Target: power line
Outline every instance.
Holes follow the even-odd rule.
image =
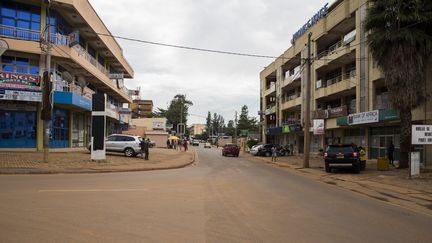
[[[115,38],[120,39],[137,42],[154,45],[169,47],[182,49],[198,51],[215,53],[233,55],[250,57],[263,58],[275,59],[279,57],[274,56],[264,55],[253,54],[245,53],[233,52],[218,50],[209,49],[193,47],[188,46],[176,45],[158,42],[144,40],[133,38],[125,37],[109,34],[105,34],[96,32],[96,34],[104,36],[107,36]]]

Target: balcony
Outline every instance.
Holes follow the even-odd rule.
[[[269,86],[267,86],[265,91],[264,92],[264,97],[268,96],[276,91],[276,88],[275,83],[273,83]]]
[[[272,106],[268,107],[265,111],[265,115],[268,115],[276,113],[276,107],[275,106]]]
[[[355,46],[352,47],[348,44],[346,44],[341,40],[331,46],[317,55],[317,60],[315,60],[315,69],[319,69],[342,57],[351,53],[355,48]]]
[[[66,56],[74,61],[87,71],[100,80],[98,84],[105,83],[107,86],[105,92],[110,92],[111,89],[120,94],[119,96],[125,101],[129,102],[133,99],[129,95],[127,89],[123,87],[119,89],[109,78],[109,71],[102,65],[83,48],[79,44],[71,48],[69,46],[69,38],[70,37],[56,33],[51,35],[50,42],[58,47],[52,49],[53,56],[62,57]],[[32,53],[40,53],[40,48],[39,44],[41,37],[41,32],[8,26],[0,25],[0,37],[15,39],[10,41],[10,50]],[[99,71],[101,75],[94,71],[93,67]],[[20,41],[32,41],[27,44]]]
[[[334,94],[347,90],[351,89],[356,87],[356,81],[355,83],[356,74],[356,70],[352,70],[343,74],[324,81],[325,86],[321,88],[318,88],[315,92],[315,99],[317,99]]]
[[[106,105],[106,116],[112,118],[116,120],[119,120],[120,116],[119,112],[119,108],[116,106],[112,104],[108,103]]]
[[[286,101],[281,105],[281,109],[284,110],[290,109],[294,107],[299,106],[302,104],[302,98],[300,95],[296,95],[290,98],[293,98]]]
[[[10,26],[2,25],[0,25],[0,36],[2,37],[15,39],[29,41],[33,41],[40,42],[41,38],[41,32],[32,30],[19,28]],[[52,34],[51,33],[50,41],[52,44],[59,45],[69,45],[69,37],[67,36],[56,33]]]

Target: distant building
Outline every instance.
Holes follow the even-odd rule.
[[[192,124],[189,128],[190,135],[192,136],[204,134],[202,133],[204,132],[206,128],[206,124]]]
[[[167,118],[140,118],[138,119],[133,119],[130,121],[131,127],[126,133],[148,138],[156,143],[156,147],[166,147],[166,141],[168,137],[168,132],[166,132],[166,128]]]
[[[152,118],[153,102],[152,100],[133,100],[133,102],[131,105],[132,113],[132,117],[133,119],[142,118]]]

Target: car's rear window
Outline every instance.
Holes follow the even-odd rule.
[[[329,146],[328,151],[329,152],[339,153],[343,153],[354,152],[353,147],[351,146]]]

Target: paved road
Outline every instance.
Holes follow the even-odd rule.
[[[269,166],[260,162],[253,162],[233,157],[222,157],[219,150],[199,147],[198,151],[199,159],[197,165],[175,170],[104,174],[0,176],[0,242],[432,242],[432,217],[416,213],[322,183],[301,177],[286,170]]]

